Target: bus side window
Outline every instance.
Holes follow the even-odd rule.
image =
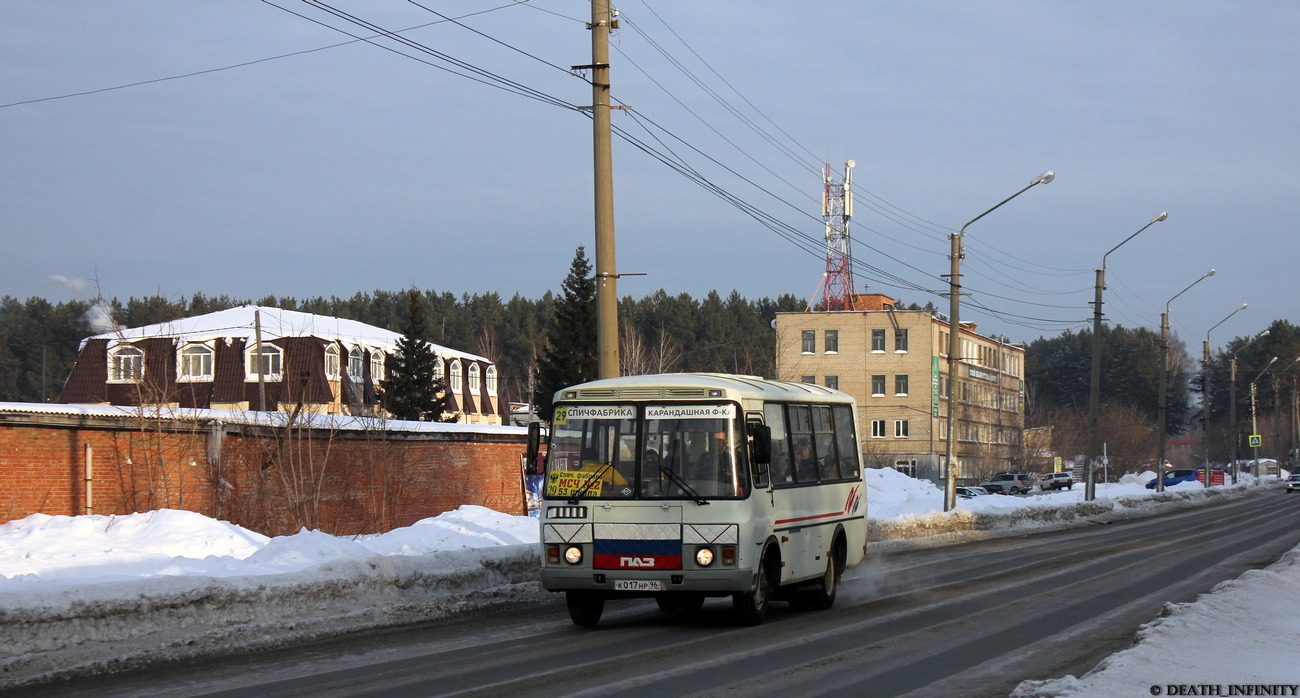
[[[852,410],[848,405],[834,405],[833,410],[836,431],[836,439],[840,456],[842,476],[849,478],[857,478],[861,476],[859,450],[855,432],[855,427]]]
[[[765,421],[771,431],[771,454],[770,475],[772,484],[777,486],[793,482],[790,445],[783,405],[776,403],[769,403],[764,406]]]
[[[793,439],[793,450],[794,474],[796,482],[802,484],[817,483],[819,475],[817,459],[821,454],[814,453],[813,444],[813,435],[811,411],[808,405],[790,405],[789,410],[791,439]]]
[[[830,406],[823,405],[813,405],[814,444],[821,481],[830,481],[840,479],[839,459],[836,453]]]

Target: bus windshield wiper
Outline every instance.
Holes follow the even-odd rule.
[[[704,498],[688,484],[685,479],[668,467],[660,465],[659,470],[680,486],[684,490],[686,494],[690,495],[698,505],[707,505],[711,503]]]
[[[568,499],[568,503],[572,505],[577,505],[580,497],[584,496],[596,483],[601,482],[605,473],[612,465],[612,461],[602,464],[598,470],[589,477],[584,485]]]

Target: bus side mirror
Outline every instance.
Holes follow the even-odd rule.
[[[539,457],[542,438],[542,426],[540,422],[534,421],[528,424],[527,441],[526,474],[531,475],[545,474],[545,456]]]
[[[771,460],[771,430],[769,426],[752,422],[748,427],[750,439],[750,449],[751,461],[755,466],[756,471],[760,473],[766,473]]]

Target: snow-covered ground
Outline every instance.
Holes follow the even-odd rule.
[[[433,618],[487,603],[526,602],[548,597],[536,584],[537,521],[466,505],[457,510],[379,535],[353,541],[312,531],[272,538],[191,512],[163,510],[125,516],[32,516],[0,525],[0,688],[91,670],[112,670],[224,649],[275,646],[352,630]],[[1205,667],[1234,666],[1234,680],[1254,684],[1286,684],[1298,678],[1291,650],[1300,638],[1300,554],[1299,547],[1271,567],[1220,585],[1194,603],[1171,606],[1168,614],[1141,629],[1136,646],[1112,656],[1085,677],[1022,684],[1017,695],[1116,695],[1133,691],[1155,665],[1188,684],[1211,683]],[[1240,486],[1207,489],[1185,482],[1158,496],[1141,485],[1154,475],[1129,476],[1119,484],[1099,485],[1095,502],[1083,502],[1083,487],[1025,497],[992,495],[959,501],[957,510],[943,514],[940,489],[889,470],[867,470],[868,499],[873,539],[904,539],[918,535],[992,535],[1033,527],[1063,526],[1086,519],[1141,515],[1277,482],[1243,477]]]

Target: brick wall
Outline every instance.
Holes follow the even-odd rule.
[[[271,535],[296,532],[301,525],[338,535],[382,532],[471,503],[514,515],[526,513],[519,465],[526,439],[523,429],[485,428],[442,431],[405,431],[398,429],[281,429],[192,418],[66,415],[6,410],[0,417],[0,523],[38,513],[53,515],[124,514],[167,507],[194,511]]]

